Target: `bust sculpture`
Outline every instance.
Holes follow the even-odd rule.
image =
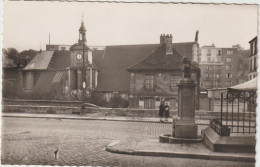
[[[183,60],[183,69],[182,67],[184,78],[190,78],[191,76],[190,72],[191,74],[190,70],[191,72],[191,62],[188,57],[184,57]]]

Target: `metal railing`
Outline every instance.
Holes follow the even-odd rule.
[[[255,115],[256,105],[256,93],[254,92],[248,92],[242,91],[244,92],[231,92],[221,93],[221,109],[220,120],[221,124],[226,126],[230,128],[231,129],[231,133],[236,133],[249,134],[256,133],[256,119]]]

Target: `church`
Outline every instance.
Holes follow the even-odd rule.
[[[129,101],[129,107],[134,108],[138,108],[151,109],[158,108],[161,100],[165,100],[173,109],[177,107],[177,97],[178,93],[177,86],[178,81],[182,78],[182,61],[184,57],[188,57],[192,63],[191,69],[193,80],[197,83],[196,92],[196,96],[198,97],[199,91],[200,70],[198,66],[198,62],[200,54],[200,50],[198,42],[198,31],[194,41],[181,43],[173,43],[173,38],[171,34],[159,36],[159,44],[113,45],[98,49],[91,48],[87,45],[86,38],[86,29],[83,20],[79,30],[79,41],[73,45],[68,46],[50,45],[46,45],[46,51],[40,51],[35,57],[24,69],[19,72],[20,91],[31,96],[39,96],[43,99],[78,100],[82,99],[82,91],[84,79],[85,79],[86,97],[90,91],[94,90],[100,94],[107,101],[116,94]],[[199,98],[197,97],[196,108],[199,106]],[[83,59],[85,60],[84,68],[83,72]],[[85,72],[85,77],[82,76]]]
[[[24,69],[20,71],[19,76],[20,87],[20,91],[31,96],[36,96],[37,98],[50,99],[78,100],[80,100],[82,95],[82,91],[83,85],[87,87],[85,88],[90,91],[97,87],[98,68],[93,61],[92,54],[92,50],[87,46],[86,37],[86,29],[83,20],[79,29],[79,37],[78,42],[71,46],[70,46],[69,50],[53,50],[49,49],[45,51],[40,51]],[[86,82],[83,83],[84,79],[83,74],[85,74]],[[83,59],[84,61],[84,69],[83,66]],[[84,73],[83,68],[85,71]]]

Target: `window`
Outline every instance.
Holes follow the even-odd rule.
[[[154,75],[146,75],[145,80],[145,87],[147,90],[151,90],[154,89]]]
[[[227,72],[228,71],[232,70],[232,65],[227,65],[226,68]]]
[[[232,86],[232,81],[226,81],[226,86]]]
[[[227,73],[226,76],[226,78],[232,78],[232,73]]]
[[[233,54],[233,50],[227,50],[227,55],[232,55]]]
[[[207,70],[209,71],[210,70],[210,66],[207,66]]]
[[[206,73],[206,78],[204,79],[209,80],[211,76],[209,73],[208,73]]]
[[[251,71],[255,70],[254,69],[254,64],[255,66],[254,59],[253,57],[251,60]]]
[[[144,108],[147,109],[155,109],[155,99],[152,99],[148,98],[144,100]]]
[[[220,74],[215,74],[215,77],[219,79],[220,78]]]
[[[252,54],[255,54],[255,42],[253,42],[252,45]]]
[[[221,56],[218,56],[217,58],[217,62],[221,62],[222,61]]]
[[[218,50],[218,54],[220,57],[221,53],[221,50]]]
[[[232,58],[226,58],[226,62],[232,62]]]
[[[207,58],[207,62],[211,62],[211,57],[209,55]]]
[[[166,54],[172,54],[173,53],[171,45],[167,45],[166,48]]]
[[[217,70],[221,70],[221,66],[220,65],[216,65],[215,68]]]
[[[64,50],[62,51],[66,50],[66,47],[61,47],[61,50]]]

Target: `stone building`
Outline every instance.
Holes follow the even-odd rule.
[[[172,37],[163,35],[159,38],[161,43],[155,44],[120,45],[108,46],[104,47],[96,46],[89,47],[86,43],[86,31],[83,21],[79,30],[79,39],[77,43],[71,46],[67,45],[60,45],[48,44],[45,51],[40,51],[35,57],[24,69],[20,71],[19,78],[21,91],[31,96],[35,95],[50,99],[79,100],[82,94],[82,69],[83,45],[84,45],[86,64],[86,78],[87,90],[95,90],[95,92],[101,94],[108,102],[117,93],[123,98],[130,101],[130,107],[151,108],[156,108],[158,105],[158,99],[164,99],[175,108],[177,91],[175,86],[181,77],[181,65],[183,57],[189,57],[193,62],[193,68],[194,72],[193,76],[199,87],[199,77],[198,60],[200,54],[200,50],[198,42],[198,31],[194,42],[172,43]],[[128,67],[132,67],[146,58],[160,52],[165,59],[157,58],[158,54],[153,61],[158,61],[159,64],[163,63],[167,63],[167,68],[157,69],[153,72],[156,76],[160,74],[155,92],[152,94],[146,93],[136,95],[132,90],[132,78],[133,72],[138,77],[140,69],[136,70]],[[168,78],[168,86],[161,80],[167,76]],[[133,99],[135,99],[139,103],[133,103]],[[143,98],[149,99],[144,102]],[[133,97],[140,97],[139,100]],[[160,90],[162,86],[163,91]]]
[[[172,35],[161,35],[160,40],[160,45],[157,47],[142,60],[129,67],[127,70],[130,72],[130,78],[129,97],[130,107],[137,108],[154,109],[159,107],[161,100],[165,100],[169,105],[172,109],[177,109],[178,93],[178,89],[177,85],[179,81],[183,78],[182,74],[182,70],[183,60],[184,56],[179,53],[173,46],[172,41]],[[200,70],[198,67],[196,62],[193,62],[191,66],[191,76],[197,85],[195,93],[197,97],[199,93]],[[198,109],[199,103],[199,98],[197,98],[196,105]],[[193,60],[193,56],[189,54],[189,59]]]
[[[238,49],[236,48],[218,48],[213,44],[210,46],[205,46],[201,47],[201,55],[199,63],[199,66],[201,70],[201,78],[200,83],[202,87],[207,88],[223,88],[228,87],[234,85],[238,83],[238,81],[236,77],[237,73],[237,68],[236,57],[238,54]]]
[[[254,38],[250,41],[249,40],[250,45],[250,49],[249,62],[249,68],[248,79],[250,80],[256,77],[257,77],[257,57],[258,59],[257,52],[258,52],[257,47],[257,36]]]
[[[86,29],[83,21],[79,30],[79,38],[78,42],[71,46],[69,50],[63,49],[52,49],[45,51],[40,51],[34,58],[19,74],[20,90],[24,93],[34,96],[35,95],[39,97],[55,99],[80,99],[82,94],[83,76],[82,77],[83,63],[83,55],[85,59],[86,81],[86,85],[87,89],[94,89],[97,85],[98,69],[93,61],[92,56],[92,51],[86,44]],[[84,49],[84,55],[83,52],[83,47]]]

